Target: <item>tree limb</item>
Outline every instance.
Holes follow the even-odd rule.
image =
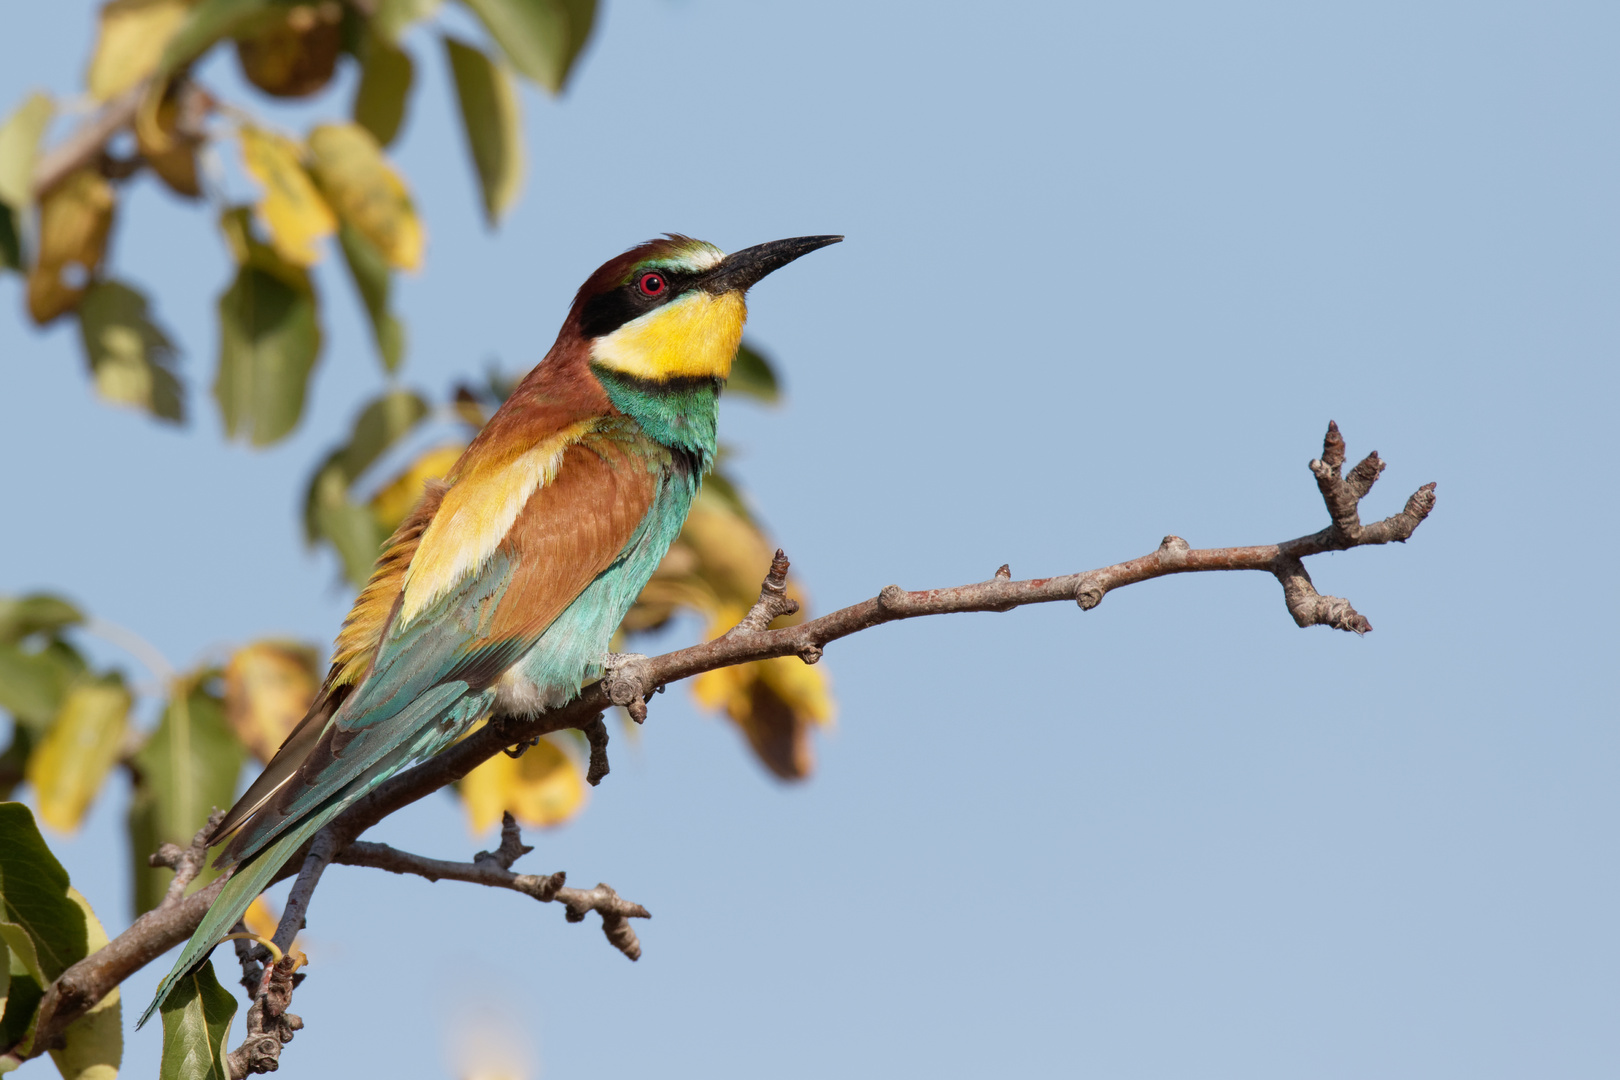
[[[828,643],[885,623],[935,614],[1007,610],[1027,604],[1071,600],[1090,611],[1112,590],[1168,574],[1236,570],[1266,571],[1282,583],[1286,608],[1299,626],[1324,625],[1363,634],[1371,624],[1344,599],[1318,594],[1301,560],[1320,553],[1407,540],[1435,506],[1435,484],[1426,484],[1409,498],[1401,512],[1368,526],[1360,522],[1359,505],[1385,466],[1374,452],[1343,476],[1344,444],[1336,424],[1330,423],[1321,458],[1309,463],[1331,521],[1318,532],[1277,544],[1196,550],[1179,537],[1169,535],[1154,552],[1126,562],[1069,575],[1014,581],[1004,565],[990,580],[948,588],[908,591],[892,584],[872,598],[795,626],[768,629],[788,598],[771,584],[787,571],[787,558],[779,552],[755,606],[738,626],[714,640],[655,657],[639,657],[615,667],[608,678],[588,686],[570,703],[537,715],[502,715],[436,756],[392,778],[345,811],[319,834],[332,853],[318,864],[334,861],[515,888],[482,864],[439,863],[379,845],[354,843],[361,833],[399,809],[445,787],[508,746],[571,727],[585,732],[592,741],[592,760],[606,766],[602,711],[621,700],[641,702],[666,684],[723,667],[792,654],[814,664]],[[221,886],[222,879],[171,905],[166,901],[101,950],[66,971],[48,991],[35,1042],[41,1046],[124,978],[191,934]],[[589,910],[641,917],[605,886],[586,891],[560,889],[555,896],[569,906],[569,921],[578,921]],[[311,863],[302,850],[282,869],[276,881]],[[511,874],[506,865],[495,868],[514,880],[525,876]]]
[[[510,812],[503,816],[502,843],[496,852],[480,852],[471,863],[448,862],[404,852],[385,844],[360,841],[351,842],[334,860],[341,864],[370,867],[398,874],[414,874],[430,881],[451,880],[513,890],[543,902],[560,902],[566,906],[568,922],[580,922],[590,910],[600,913],[607,939],[631,960],[638,960],[642,949],[627,919],[652,917],[644,906],[622,899],[605,883],[589,891],[565,887],[566,874],[561,871],[545,876],[512,873],[510,867],[517,857],[533,849],[521,843],[520,828]]]

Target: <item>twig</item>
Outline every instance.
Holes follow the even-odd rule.
[[[722,667],[793,654],[810,664],[817,661],[828,643],[885,623],[923,616],[964,612],[1007,611],[1024,604],[1077,601],[1082,610],[1094,609],[1111,590],[1169,574],[1229,570],[1258,570],[1273,573],[1284,586],[1285,605],[1300,626],[1324,624],[1365,634],[1372,626],[1344,600],[1317,594],[1299,559],[1320,553],[1406,540],[1435,507],[1435,484],[1427,484],[1411,495],[1401,513],[1366,527],[1342,514],[1344,491],[1359,500],[1371,487],[1378,470],[1363,463],[1346,479],[1335,479],[1332,445],[1343,440],[1330,422],[1323,462],[1312,462],[1320,487],[1342,503],[1328,503],[1334,524],[1316,533],[1279,544],[1196,550],[1179,537],[1167,537],[1155,552],[1123,563],[1075,574],[1015,581],[999,572],[988,581],[954,587],[909,592],[891,584],[871,599],[792,626],[747,633],[733,631],[707,642],[655,657],[638,657],[614,670],[616,683],[610,692],[607,679],[586,687],[572,702],[541,714],[502,717],[498,732],[490,724],[431,759],[390,779],[348,809],[333,825],[354,837],[391,813],[450,784],[513,741],[584,724],[610,704],[630,695],[644,702],[647,690]]]
[[[609,736],[601,714],[600,713],[577,728],[586,736],[589,746],[589,758],[586,779],[591,786],[597,786],[610,770],[607,752]]]
[[[231,1080],[241,1080],[248,1075],[277,1071],[282,1049],[304,1025],[300,1017],[287,1011],[294,988],[304,979],[297,970],[304,958],[292,948],[295,937],[304,926],[309,904],[325,868],[332,862],[338,841],[330,829],[323,829],[313,838],[304,857],[272,941],[282,956],[264,972],[256,986],[248,981],[250,953],[243,951],[238,941],[238,956],[244,968],[244,983],[254,997],[245,1022],[246,1031],[241,1045],[226,1056]]]
[[[605,679],[584,688],[574,701],[536,716],[501,716],[436,756],[388,780],[343,813],[322,832],[342,862],[357,846],[361,854],[380,845],[353,845],[360,834],[395,811],[447,786],[507,746],[570,727],[589,733],[606,708],[628,693],[644,703],[647,693],[666,684],[726,666],[793,654],[813,664],[828,643],[888,622],[934,614],[1006,610],[1033,603],[1076,601],[1085,611],[1096,607],[1110,590],[1168,574],[1222,570],[1258,570],[1272,573],[1283,584],[1285,604],[1299,626],[1327,625],[1364,634],[1372,627],[1345,600],[1317,594],[1300,560],[1319,553],[1407,540],[1435,506],[1435,484],[1426,484],[1412,495],[1401,512],[1369,526],[1359,522],[1359,506],[1384,466],[1375,453],[1342,477],[1343,439],[1330,422],[1322,458],[1310,464],[1332,522],[1322,531],[1274,545],[1196,550],[1178,537],[1167,537],[1155,552],[1126,562],[1076,574],[1014,581],[1003,567],[990,580],[958,587],[910,592],[891,585],[871,599],[787,628],[731,631],[714,640],[655,657],[639,657],[615,671],[616,685],[611,697]],[[68,969],[46,993],[35,1045],[42,1046],[127,976],[192,933],[223,883],[223,878],[173,905],[149,912],[105,948]],[[606,885],[564,899],[561,887],[556,895],[574,910],[634,916]],[[309,860],[300,852],[287,864],[309,867]],[[771,592],[768,576],[760,602]],[[285,866],[275,880],[291,874]],[[398,872],[419,873],[414,865]],[[276,938],[288,925],[285,915]]]
[[[276,1071],[279,1067],[279,1056],[282,1049],[304,1025],[302,1018],[288,1011],[293,990],[303,979],[298,970],[303,957],[289,952],[270,968],[246,1015],[244,1039],[240,1046],[227,1054],[226,1061],[230,1080],[241,1080],[250,1075]]]
[[[61,142],[41,156],[35,164],[32,181],[35,198],[42,199],[76,171],[94,163],[102,156],[108,143],[115,135],[133,122],[150,80],[143,80],[138,85],[127,90],[111,100]]]
[[[148,857],[149,865],[154,868],[167,867],[176,871],[159,906],[166,908],[177,904],[183,897],[186,889],[206,864],[209,837],[227,811],[215,807],[205,824],[194,836],[189,846],[183,849],[172,843],[163,843],[157,852]]]
[[[341,845],[340,836],[329,826],[316,834],[302,862],[298,876],[289,894],[287,903],[272,939],[276,946],[284,953],[290,952],[295,937],[304,928],[309,903],[326,866],[330,865]]]
[[[502,844],[495,852],[480,852],[470,864],[433,859],[399,850],[385,844],[359,841],[351,842],[334,860],[341,864],[370,867],[400,874],[414,874],[430,881],[451,880],[516,891],[541,902],[559,902],[565,905],[567,922],[580,922],[590,910],[601,914],[604,933],[612,944],[632,960],[640,959],[641,948],[628,919],[652,917],[642,905],[621,899],[608,885],[600,884],[590,890],[566,888],[564,871],[542,876],[512,873],[509,866],[521,855],[533,849],[522,844],[520,830],[511,813],[503,816]]]
[[[160,650],[139,635],[118,624],[99,616],[92,615],[86,621],[84,627],[85,631],[119,647],[139,661],[151,675],[167,688],[174,683],[178,674]]]
[[[742,619],[722,636],[726,638],[763,632],[776,617],[797,613],[800,605],[786,594],[786,575],[791,565],[783,549],[778,548],[774,555],[758,599]]]

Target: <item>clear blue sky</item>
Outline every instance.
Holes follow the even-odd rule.
[[[405,381],[434,393],[494,360],[513,370],[540,358],[578,282],[610,253],[667,229],[734,247],[808,232],[849,235],[755,290],[751,333],[784,362],[790,401],[778,411],[727,403],[722,423],[756,503],[825,611],[895,582],[911,587],[1072,571],[1142,554],[1172,531],[1201,546],[1282,540],[1325,523],[1306,465],[1329,418],[1392,462],[1369,508],[1389,514],[1423,481],[1439,481],[1440,507],[1410,545],[1315,559],[1317,585],[1354,601],[1378,629],[1366,638],[1294,627],[1270,578],[1202,575],[1134,586],[1087,614],[1067,605],[886,627],[828,650],[843,713],[813,782],[787,789],[761,774],[730,729],[668,693],[577,824],[542,836],[521,867],[611,883],[655,912],[633,966],[587,929],[518,896],[337,868],[311,911],[315,965],[295,1007],[309,1022],[284,1059],[291,1076],[438,1076],[456,1060],[455,1034],[479,1016],[524,1049],[532,1076],[1074,1075],[1104,1077],[1608,1077],[1620,1074],[1617,795],[1613,434],[1620,285],[1620,8],[1594,3],[767,4],[713,0],[611,1],[567,97],[524,96],[531,168],[521,205],[497,235],[481,227],[434,42],[415,39],[424,79],[400,153],[431,231],[427,270],[402,288],[412,341]],[[52,588],[147,636],[179,664],[271,631],[329,642],[349,601],[328,558],[301,549],[295,514],[305,473],[381,381],[346,281],[327,267],[329,343],[305,426],[269,453],[222,445],[208,387],[225,256],[207,218],[140,181],[113,249],[116,272],[144,284],[182,345],[198,420],[180,434],[91,400],[71,326],[36,335],[22,320],[17,278],[0,279],[0,438],[10,511],[0,517],[0,591]],[[78,83],[94,8],[78,2],[8,10],[0,105]],[[121,792],[62,851],[75,880],[114,924],[128,919]],[[376,837],[448,859],[479,848],[449,799],[432,799],[379,827]],[[131,1037],[129,1075],[151,1075],[160,1035]],[[127,1001],[145,1002],[162,963],[127,983]],[[346,89],[309,112],[335,115]]]

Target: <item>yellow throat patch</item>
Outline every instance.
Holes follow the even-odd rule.
[[[698,289],[623,325],[592,343],[592,360],[610,369],[638,379],[660,382],[677,378],[728,378],[746,319],[746,307],[742,294],[733,292],[715,296]]]

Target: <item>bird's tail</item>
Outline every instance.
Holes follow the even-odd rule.
[[[234,926],[287,860],[346,804],[334,799],[334,805],[312,815],[288,830],[272,844],[238,867],[205,914],[201,923],[182,951],[172,970],[161,982],[154,998],[140,1017],[137,1028],[145,1024],[158,1009],[179,980],[193,967],[201,962]]]

